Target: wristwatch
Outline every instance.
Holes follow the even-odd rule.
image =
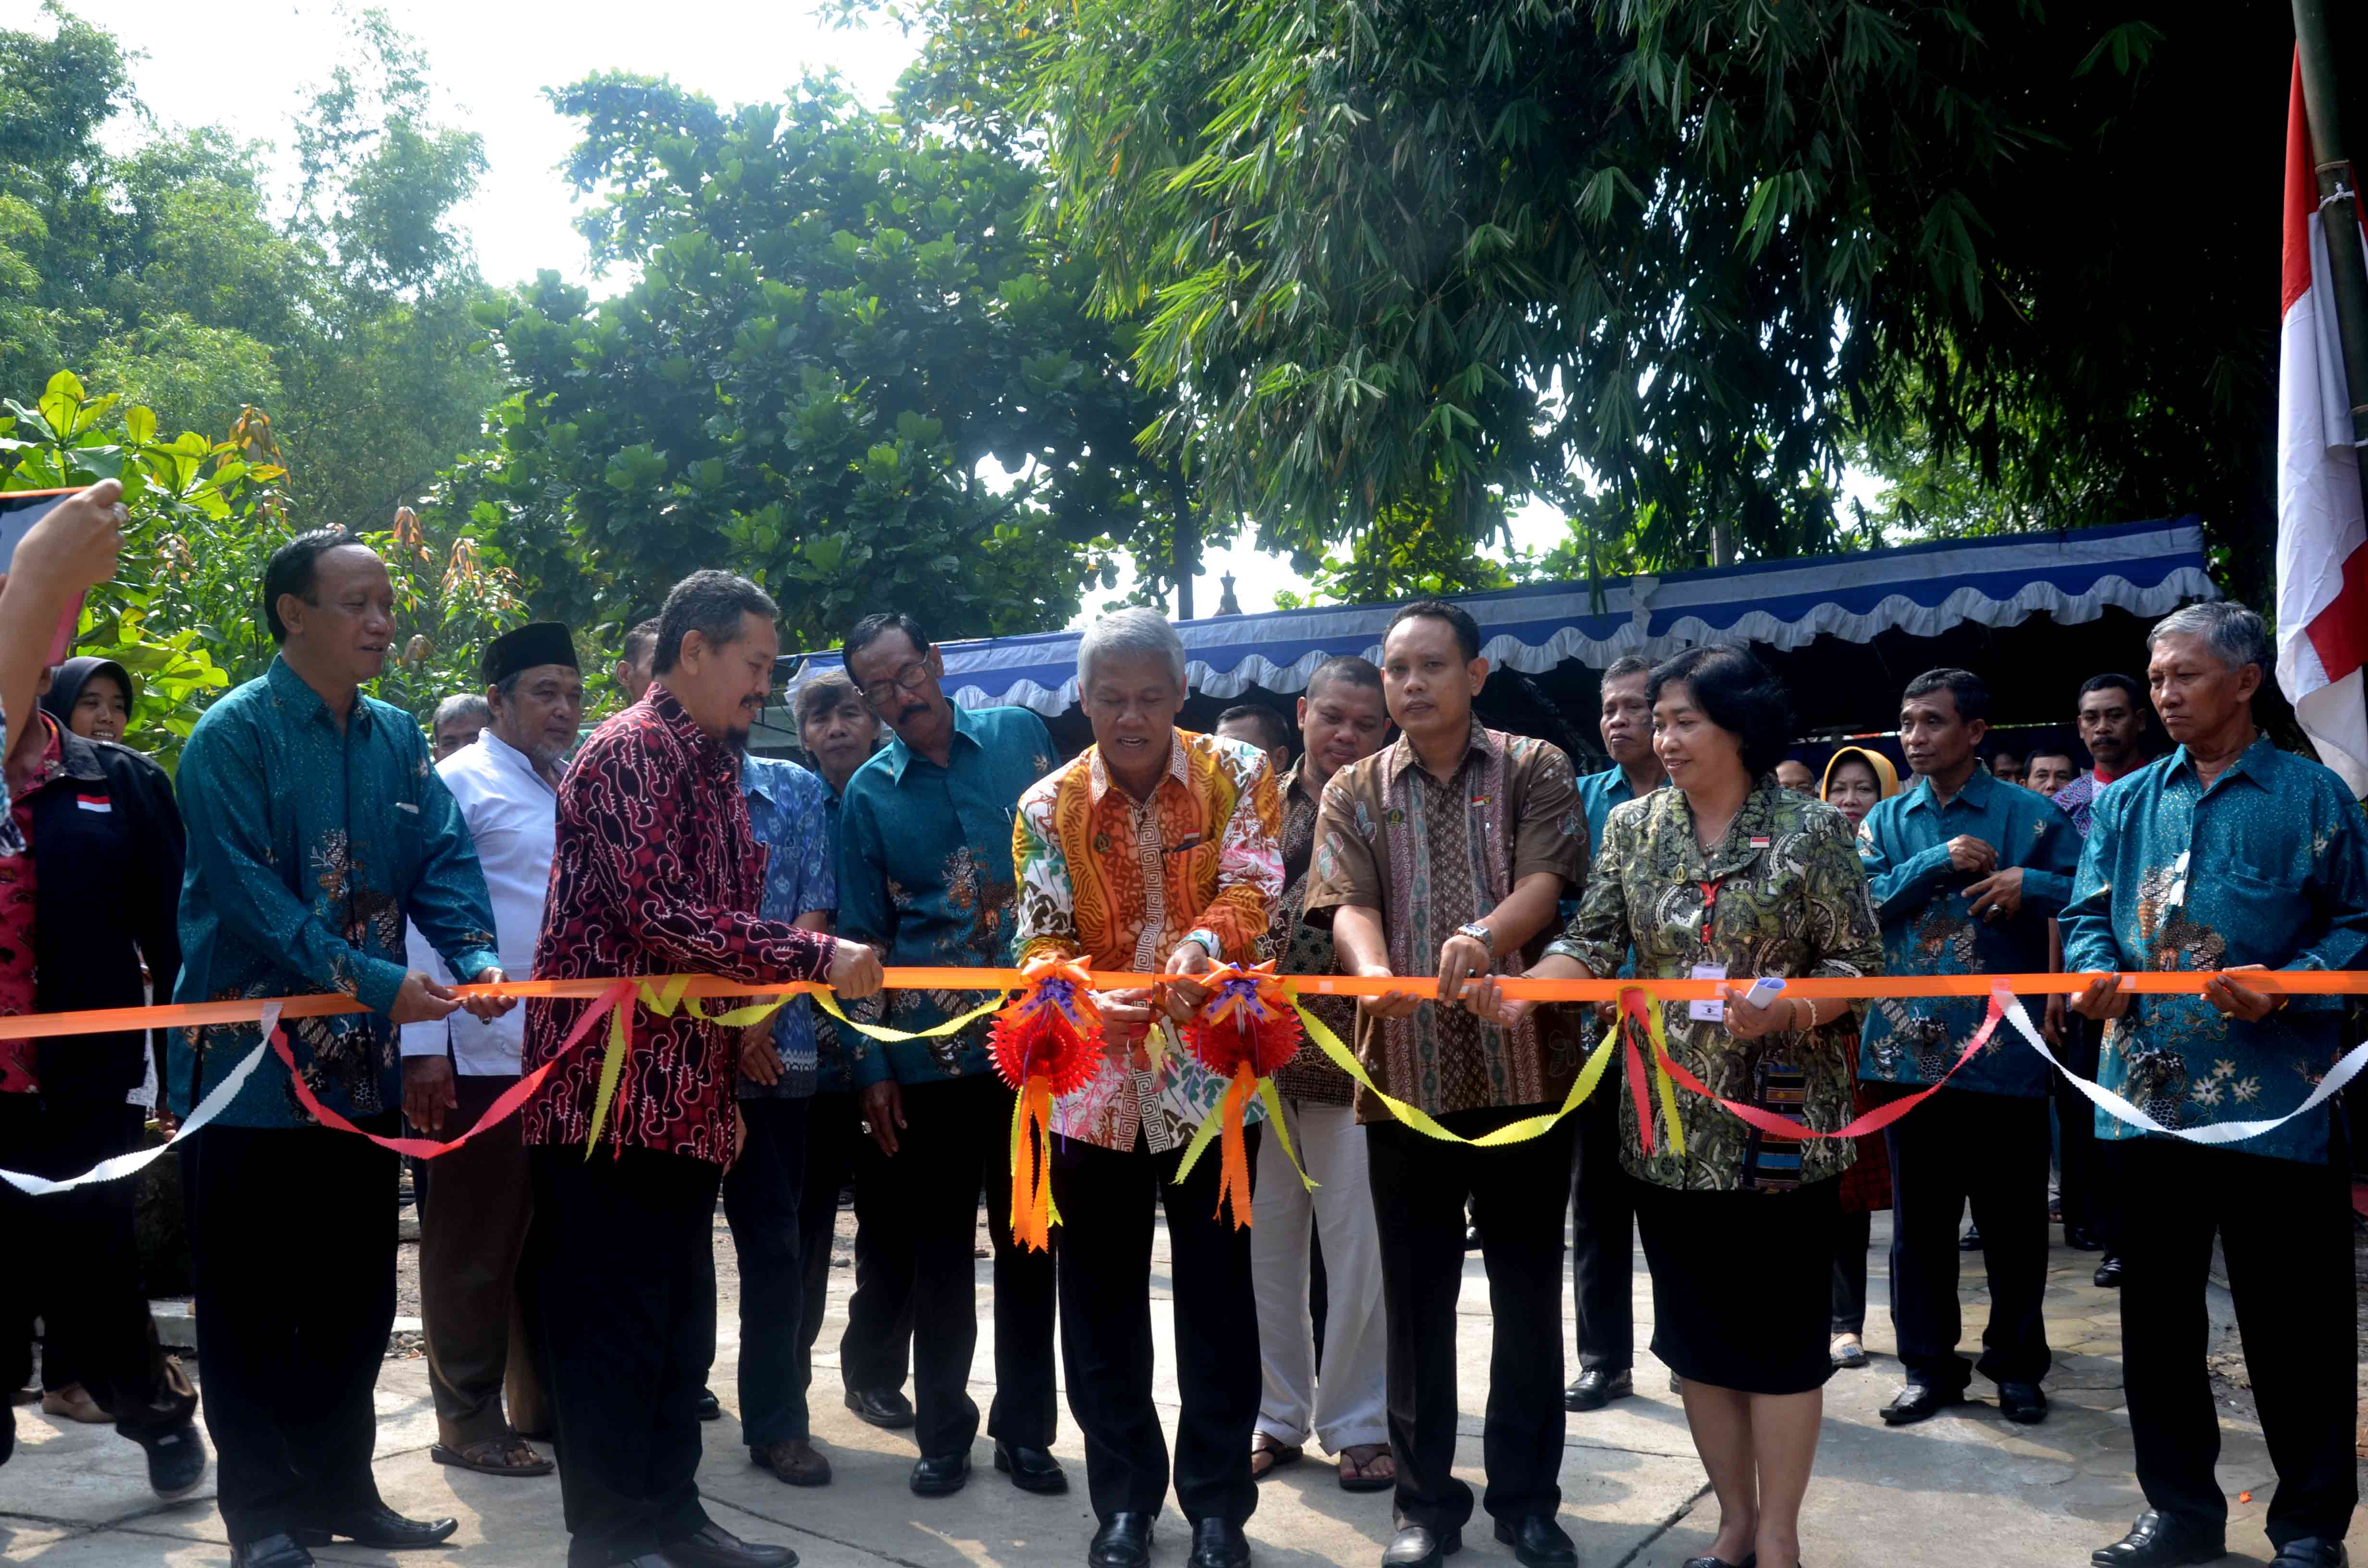
[[[1493,933],[1485,924],[1476,921],[1464,924],[1458,927],[1456,934],[1477,941],[1488,953],[1492,960],[1495,955],[1495,945]]]

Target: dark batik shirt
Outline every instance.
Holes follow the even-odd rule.
[[[764,984],[826,978],[835,939],[759,915],[768,853],[755,839],[734,749],[703,734],[674,696],[659,684],[641,701],[603,723],[585,744],[560,787],[552,884],[535,961],[537,978],[564,979],[690,973]],[[679,1011],[664,1020],[635,1007],[632,1048],[602,1138],[728,1165],[734,1144],[733,1110],[739,1033]],[[587,1136],[605,1042],[603,1036],[578,1048],[523,1110],[528,1144],[579,1143]],[[553,1057],[587,1003],[564,1000],[529,1006],[523,1065],[529,1073]]]
[[[1270,945],[1279,972],[1293,974],[1337,974],[1338,968],[1330,928],[1302,919],[1321,800],[1304,786],[1304,758],[1281,780],[1283,807],[1281,843],[1284,888],[1276,904]],[[1315,1104],[1347,1106],[1352,1102],[1353,1082],[1310,1040],[1273,1076],[1278,1091],[1288,1097]],[[1353,998],[1307,995],[1302,999],[1306,1008],[1346,1043],[1353,1040],[1357,1008]]]
[[[1585,821],[1568,757],[1549,743],[1486,729],[1474,719],[1463,758],[1444,781],[1427,773],[1406,738],[1334,774],[1324,792],[1305,906],[1307,916],[1327,924],[1341,904],[1372,908],[1382,915],[1393,973],[1411,978],[1436,975],[1440,947],[1460,926],[1485,916],[1527,875],[1550,871],[1567,886],[1585,880]],[[1574,1008],[1543,1006],[1509,1031],[1463,1010],[1426,1002],[1409,1018],[1384,1020],[1359,1012],[1357,1047],[1360,1062],[1385,1093],[1433,1114],[1559,1102],[1576,1076],[1581,1051]],[[1520,975],[1544,949],[1545,932],[1519,952],[1498,958],[1497,973]],[[1357,1099],[1360,1121],[1387,1118],[1387,1109],[1360,1089]]]

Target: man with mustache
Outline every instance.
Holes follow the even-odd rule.
[[[1026,1492],[1063,1493],[1067,1477],[1050,1451],[1056,1422],[1053,1352],[1056,1283],[1052,1256],[1017,1246],[1009,1233],[1011,1090],[989,1068],[986,1019],[954,1034],[848,1051],[848,1070],[871,1142],[857,1144],[856,1181],[877,1216],[880,1270],[851,1302],[848,1405],[873,1425],[898,1425],[894,1283],[909,1278],[918,1456],[908,1483],[917,1495],[943,1495],[964,1486],[980,1414],[966,1389],[975,1342],[973,1227],[983,1188],[994,1243],[996,1392],[987,1421],[997,1469]],[[891,727],[892,740],[848,778],[840,809],[840,931],[901,966],[1000,967],[1009,963],[1017,891],[1008,847],[1019,796],[1053,767],[1056,753],[1043,721],[1026,708],[957,709],[941,692],[942,655],[915,618],[894,611],[867,616],[849,631],[842,653],[863,703]],[[915,1033],[976,1006],[987,994],[900,989],[891,994],[886,1023]]]
[[[694,1481],[701,1452],[698,1407],[716,1341],[712,1230],[720,1181],[734,1153],[733,1104],[741,1034],[686,1007],[664,1017],[629,1002],[632,1043],[599,1130],[600,1148],[590,1149],[604,1057],[598,1041],[565,1057],[523,1111],[535,1210],[528,1270],[550,1373],[571,1568],[630,1562],[644,1568],[786,1568],[797,1560],[788,1549],[741,1542],[708,1518]],[[754,838],[740,768],[751,725],[767,702],[778,645],[774,601],[748,580],[705,570],[677,583],[664,602],[648,697],[604,722],[584,744],[559,788],[552,873],[534,967],[539,979],[705,974],[753,985],[824,980],[848,999],[877,990],[880,971],[871,949],[759,915],[767,855]],[[559,999],[529,1010],[523,1064],[529,1073],[554,1060],[589,1003]]]

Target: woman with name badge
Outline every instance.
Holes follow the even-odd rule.
[[[1826,1132],[1850,1121],[1855,1057],[1824,1031],[1859,1005],[1786,994],[1785,980],[1880,974],[1881,936],[1846,818],[1824,802],[1782,790],[1772,771],[1784,754],[1791,712],[1783,688],[1747,651],[1694,648],[1655,668],[1648,687],[1656,750],[1673,786],[1613,810],[1576,919],[1529,973],[1533,978],[1613,978],[1633,948],[1640,978],[1724,981],[1718,1001],[1622,999],[1628,1084],[1602,1087],[1622,1096],[1623,1153],[1653,1281],[1656,1324],[1651,1350],[1680,1377],[1689,1426],[1721,1506],[1711,1551],[1686,1568],[1797,1568],[1799,1511],[1811,1472],[1822,1414],[1839,1176],[1854,1156],[1849,1140],[1785,1138],[1755,1127],[1700,1095],[1671,1090],[1658,1055],[1717,1096]],[[1476,986],[1466,1005],[1510,1022],[1536,1004],[1506,999],[1493,982]]]

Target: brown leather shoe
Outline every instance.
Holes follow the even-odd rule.
[[[831,1467],[826,1458],[815,1449],[810,1439],[793,1439],[750,1449],[752,1461],[760,1468],[770,1471],[785,1483],[799,1486],[817,1486],[828,1484],[832,1478]]]

